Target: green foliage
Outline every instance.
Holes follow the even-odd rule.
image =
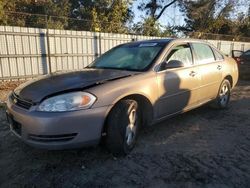
[[[0,24],[6,24],[6,20],[4,11],[4,7],[6,3],[4,0],[3,0],[1,1],[0,2]]]
[[[197,0],[193,1],[187,0],[141,0],[137,10],[145,13],[143,19],[137,23],[132,23],[134,14],[131,10],[131,4],[137,0],[17,0],[0,0],[0,25],[8,25],[30,27],[61,29],[82,30],[102,32],[125,33],[132,32],[138,34],[154,36],[172,36],[176,34],[174,31],[180,31],[186,34],[191,32],[208,33],[228,35],[232,35],[240,37],[250,37],[250,6],[248,14],[240,13],[237,19],[232,16],[238,4],[242,2],[249,5],[249,0],[243,0],[238,1],[234,0]],[[185,18],[185,25],[177,27],[163,26],[165,23],[160,24],[159,19],[168,7],[173,5],[176,1]],[[23,12],[24,14],[14,12]]]
[[[128,30],[126,23],[130,21],[132,17],[132,15],[128,7],[128,4],[124,1],[115,0],[111,5],[105,7],[101,6],[102,8],[99,7],[99,11],[98,12],[96,8],[92,10],[92,19],[93,23],[91,24],[95,26],[95,28],[90,28],[95,31],[97,30],[103,32],[123,33],[126,33]]]
[[[129,7],[130,3],[128,1],[116,0],[81,0],[79,1],[73,0],[71,4],[72,4],[72,12],[71,16],[75,18],[70,25],[70,28],[74,28],[84,30],[96,31],[105,32],[111,32],[126,33],[128,29],[127,28],[126,24],[131,21],[133,15]],[[79,21],[79,19],[83,19],[86,21]]]
[[[0,25],[10,25],[32,27],[60,29],[90,30],[94,31],[97,30],[103,32],[116,32],[123,33],[127,31],[127,27],[126,26],[127,22],[131,20],[133,16],[129,6],[130,5],[127,1],[115,0],[46,0],[21,0],[17,1],[11,0],[0,0]],[[27,14],[15,13],[15,12],[21,12]],[[69,20],[69,17],[74,18]]]
[[[144,18],[142,21],[135,24],[133,26],[132,30],[137,34],[139,34],[149,36],[165,37],[169,37],[177,35],[176,34],[173,28],[168,26],[163,26],[158,22],[160,21],[155,21],[153,18],[149,17],[148,18]]]
[[[1,0],[0,3],[0,24],[3,25],[13,25],[17,24],[21,26],[24,26],[24,22],[21,16],[10,16],[5,12],[8,11],[14,11],[16,9],[16,5],[14,0]]]
[[[49,28],[55,28],[62,29],[68,26],[67,19],[63,18],[57,18],[60,17],[67,17],[70,10],[70,5],[69,0],[48,0],[44,1],[40,0],[21,0],[17,1],[11,0],[2,0],[0,4],[0,11],[2,7],[2,10],[0,16],[0,23],[4,25],[26,26],[27,27],[38,27],[43,28],[47,26],[47,23]],[[22,14],[18,12],[26,13],[27,14]]]
[[[136,24],[134,24],[133,29],[137,34],[145,35],[150,36],[159,36],[161,35],[160,30],[160,26],[159,22],[157,22],[153,19],[155,18],[148,17],[150,18],[145,18],[140,22],[139,22]]]
[[[250,37],[250,5],[249,8],[248,15],[246,16],[239,15],[238,19],[235,25],[236,25],[237,31],[236,31],[238,35],[238,36],[243,37]]]
[[[180,28],[181,30],[189,32],[190,31],[196,31],[209,32],[209,30],[208,26],[212,23],[214,19],[214,15],[215,11],[216,0],[199,0],[195,1],[184,1],[183,4],[181,4],[182,11],[186,16],[185,20],[186,24],[185,26]]]

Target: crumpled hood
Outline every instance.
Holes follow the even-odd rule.
[[[117,79],[135,74],[136,72],[106,69],[83,69],[82,71],[66,72],[61,72],[55,73],[37,78],[27,82],[21,85],[14,90],[15,94],[22,99],[30,101],[35,103],[40,101],[46,97],[54,94],[66,91],[75,90],[79,90],[111,80]]]

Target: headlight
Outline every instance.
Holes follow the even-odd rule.
[[[38,110],[38,111],[55,112],[74,111],[74,110],[87,109],[91,107],[94,103],[96,101],[96,97],[93,95],[89,93],[85,92],[70,92],[72,93],[68,93],[56,96],[46,99],[39,105]]]

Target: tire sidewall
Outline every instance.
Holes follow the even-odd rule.
[[[112,153],[116,155],[125,155],[127,154],[134,148],[138,134],[141,124],[141,114],[139,106],[137,102],[137,101],[129,99],[123,99],[115,105],[111,111],[108,116],[107,122],[107,134],[105,137],[105,144],[108,150]],[[127,126],[129,125],[129,116],[130,112],[134,109],[136,109],[137,120],[136,125],[136,129],[133,141],[130,145],[127,144],[126,135]]]
[[[221,83],[217,98],[217,106],[222,109],[227,108],[230,100],[231,92],[231,85],[229,81],[227,80],[223,80],[223,82]],[[224,85],[227,85],[228,89],[228,96],[226,104],[222,104],[221,101],[220,94],[221,90]]]

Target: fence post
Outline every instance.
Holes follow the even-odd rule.
[[[231,54],[232,50],[234,50],[234,42],[232,42],[230,48],[230,52]]]
[[[218,41],[217,44],[217,49],[221,50],[221,41]]]
[[[98,37],[99,43],[99,58],[102,54],[101,41],[102,37],[101,39],[101,34],[100,32]]]
[[[99,53],[98,40],[98,36],[96,35],[96,31],[94,34],[94,39],[93,37],[94,42],[94,46],[92,47],[94,47],[93,51],[94,49],[94,53],[95,59],[98,58],[99,54],[97,53]]]
[[[48,64],[49,70],[48,68],[48,72],[50,75],[52,71],[51,64],[51,60],[50,45],[49,35],[48,22],[48,15],[45,15],[46,21],[46,33],[47,47],[47,52],[48,60]]]
[[[244,51],[246,51],[244,49],[245,45],[246,44],[241,44],[241,50]]]

